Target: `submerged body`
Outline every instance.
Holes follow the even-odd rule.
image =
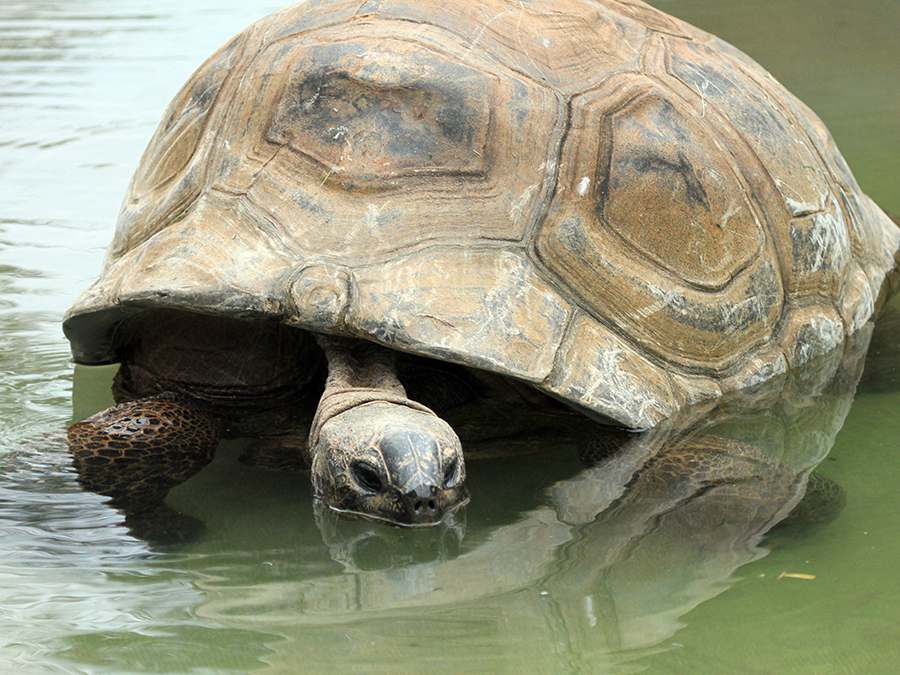
[[[79,363],[123,362],[118,398],[126,400],[161,394],[199,402],[227,433],[309,430],[308,443],[297,443],[321,499],[334,508],[407,524],[434,522],[467,498],[459,435],[429,405],[408,394],[393,350],[478,369],[525,384],[601,422],[636,429],[652,427],[687,406],[766,381],[835,349],[867,322],[881,301],[900,246],[900,231],[860,189],[821,121],[749,58],[720,40],[638,2],[482,0],[449,9],[438,1],[337,1],[293,6],[248,28],[207,61],[174,100],[146,152],[129,190],[101,277],[68,311],[64,325]],[[460,389],[442,385],[431,381],[438,407]],[[243,346],[230,345],[229,326],[238,326]]]

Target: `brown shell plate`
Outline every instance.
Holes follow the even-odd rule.
[[[101,277],[71,307],[64,322],[77,360],[88,364],[117,360],[114,327],[123,316],[156,305],[236,316],[265,318],[316,331],[362,336],[393,347],[509,375],[603,417],[634,428],[651,426],[688,403],[757,383],[833,349],[870,317],[900,242],[898,228],[862,193],[820,120],[754,62],[728,44],[639,2],[573,0],[448,2],[434,0],[320,1],[290,7],[248,28],[207,61],[174,99],[144,156],[129,190]]]

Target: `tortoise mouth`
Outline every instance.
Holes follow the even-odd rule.
[[[348,508],[344,508],[330,504],[318,495],[314,498],[316,502],[328,510],[342,517],[364,520],[407,529],[426,529],[449,524],[470,501],[467,493],[461,500],[445,508],[440,518],[436,520],[427,522],[405,522],[392,519],[386,516],[381,516],[377,514]]]

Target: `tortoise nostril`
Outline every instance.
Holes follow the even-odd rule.
[[[366,490],[377,494],[383,490],[383,482],[380,477],[377,470],[369,464],[362,462],[358,462],[352,465],[351,469],[353,477],[359,486]]]
[[[420,499],[415,502],[413,506],[414,515],[420,515],[427,511],[428,513],[433,514],[437,512],[437,503],[433,500],[428,500]]]

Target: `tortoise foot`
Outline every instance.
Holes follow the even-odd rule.
[[[161,502],[170,488],[187,480],[212,460],[220,436],[221,424],[211,412],[199,403],[167,396],[160,396],[120,404],[98,413],[70,427],[67,434],[68,444],[81,484],[88,490],[111,497],[113,504],[133,513],[145,510],[149,504]]]

